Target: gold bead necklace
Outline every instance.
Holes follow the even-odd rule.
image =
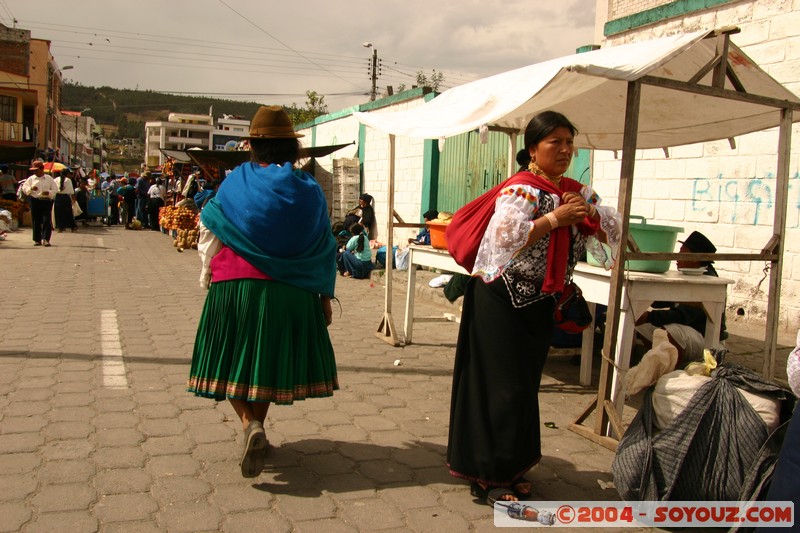
[[[541,167],[532,159],[528,166],[528,169],[535,174],[539,175],[543,177],[555,185],[560,188],[560,182],[563,175],[555,176],[551,176],[541,169]]]

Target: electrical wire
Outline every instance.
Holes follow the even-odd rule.
[[[255,67],[276,67],[286,69],[295,70],[308,71],[308,67],[304,66],[282,65],[276,65],[265,62],[234,61],[230,59],[216,59],[208,60],[200,58],[184,58],[174,57],[177,59],[188,62],[189,61],[211,65],[217,65],[221,64],[228,65],[241,65]],[[158,54],[138,53],[134,57],[153,57],[167,59],[175,56],[162,53]],[[93,53],[108,54],[122,54],[119,59],[127,60],[128,55],[111,50],[92,50]],[[336,70],[343,73],[357,73],[361,69],[351,68],[341,68]],[[64,46],[60,46],[59,49],[81,51],[86,49],[80,47]],[[89,57],[99,59],[104,59],[97,56],[88,56],[84,55],[78,57],[85,58]],[[116,58],[107,58],[111,60]]]
[[[16,25],[15,24],[17,21],[13,14],[8,7],[5,1],[6,0],[0,0],[0,5],[7,14],[9,19],[10,25],[12,28]]]
[[[157,43],[186,45],[193,43],[206,47],[210,44],[215,44],[214,49],[235,52],[242,59],[252,59],[256,62],[235,61],[240,65],[251,65],[257,67],[275,67],[289,70],[269,70],[270,74],[296,74],[292,69],[308,70],[307,68],[288,65],[278,65],[267,63],[293,63],[289,57],[299,56],[317,66],[334,77],[362,90],[366,90],[357,83],[339,75],[356,74],[360,69],[358,65],[363,64],[364,58],[320,52],[301,52],[287,45],[265,30],[256,26],[261,31],[287,48],[289,50],[266,47],[244,47],[232,43],[182,38],[170,40],[169,36],[148,34],[137,32],[122,32],[106,33],[102,30],[86,27],[71,26],[69,30],[53,24],[42,25],[35,23],[40,21],[25,21],[27,26],[54,32],[59,32],[103,38],[103,41],[85,43],[68,40],[58,41],[51,39],[54,48],[109,54],[115,53],[123,56],[128,53],[138,56],[152,56],[138,51],[147,51],[158,52],[158,57],[171,57],[177,60],[218,65],[219,61],[208,57],[225,57],[225,64],[231,64],[229,56],[205,53],[200,57],[190,57],[199,53],[171,49],[166,55],[164,49],[156,49],[138,46],[130,46],[111,44],[110,36],[117,42],[121,35],[129,35],[134,37],[122,37],[121,40],[145,39],[150,43]],[[388,59],[382,58],[379,64],[407,78],[393,77],[387,73],[378,73],[382,79],[414,84],[417,79],[417,73],[411,73],[395,67],[402,66],[418,69],[418,72],[424,72],[424,68]],[[457,72],[433,69],[446,77],[438,87],[448,88],[459,83],[445,83],[448,77],[466,79],[465,75]],[[222,0],[217,1],[253,25],[253,23]],[[69,56],[79,59],[87,59],[108,60],[92,55],[84,55]],[[135,62],[139,64],[160,66],[165,64],[135,61],[125,58],[125,62]],[[264,50],[277,57],[263,58],[263,54],[259,54],[258,50]],[[372,78],[368,69],[366,79]],[[256,54],[257,58],[243,57]],[[188,65],[179,65],[185,68],[193,68]],[[195,68],[213,68],[199,66]],[[66,44],[79,45],[70,47]],[[306,76],[313,74],[303,72]]]
[[[323,66],[312,60],[271,34],[237,11],[229,5],[223,0],[219,0],[217,1],[226,7],[248,23],[263,33],[267,35],[288,49],[291,50],[310,63],[328,72],[334,76],[351,85],[358,86],[352,82],[341,77],[334,73],[329,71]]]
[[[145,38],[149,43],[157,43],[185,45],[194,43],[206,47],[213,44],[215,50],[225,50],[242,54],[259,54],[259,51],[266,51],[276,55],[295,56],[296,52],[277,48],[250,46],[244,47],[238,44],[220,41],[199,40],[190,38],[172,39],[168,36],[149,34],[138,32],[124,32],[104,33],[93,28],[72,26],[70,30],[51,25],[40,25],[33,21],[22,21],[31,28],[39,28],[47,31],[89,36],[102,38],[106,41],[111,42],[106,36],[119,39],[121,35],[129,35],[133,37],[121,37],[125,40]],[[329,64],[360,64],[365,59],[358,57],[321,52],[303,51],[302,56],[316,56],[320,58],[317,62],[323,62],[323,57],[334,58],[326,60]],[[468,75],[455,71],[438,69],[448,79],[460,79],[468,82],[479,78],[473,75]],[[403,66],[409,67],[421,72],[427,69],[423,67],[409,64],[387,58],[381,58],[381,64]],[[140,50],[150,51],[154,49],[131,46],[120,46],[121,49]],[[75,44],[80,44],[84,42],[69,41],[65,40],[53,42],[57,47],[60,42]],[[85,44],[96,48],[95,43],[104,46],[109,46],[102,42]],[[404,73],[414,80],[417,74]],[[191,52],[185,52],[173,51],[174,53],[191,54]],[[160,53],[164,53],[164,49],[156,49]]]

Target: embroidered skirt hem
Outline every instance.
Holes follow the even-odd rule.
[[[308,398],[330,396],[339,388],[334,355],[319,296],[308,291],[271,280],[251,279],[239,279],[212,283],[199,321],[187,390],[198,396],[220,400],[227,398],[287,404]]]

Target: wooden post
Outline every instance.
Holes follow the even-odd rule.
[[[620,250],[610,278],[610,294],[603,349],[604,358],[601,363],[601,369],[596,407],[595,432],[598,435],[608,436],[607,427],[609,420],[605,401],[611,398],[612,379],[621,379],[607,358],[614,360],[617,346],[622,291],[624,280],[624,267],[629,228],[629,215],[632,197],[633,180],[638,132],[639,111],[642,87],[638,81],[628,83],[618,204],[618,210],[622,217]]]
[[[785,241],[785,231],[787,212],[792,124],[793,111],[789,108],[785,108],[780,110],[781,118],[779,130],[775,210],[774,208],[773,238],[777,237],[775,253],[778,256],[770,261],[770,276],[766,326],[765,351],[765,357],[762,375],[771,381],[774,377],[777,340],[777,334],[779,319],[781,280],[783,265],[783,253]]]
[[[393,262],[394,256],[393,252],[394,200],[395,170],[395,135],[389,134],[389,164],[387,208],[388,214],[388,219],[386,243],[385,292],[385,303],[384,314],[376,332],[376,336],[388,343],[397,347],[399,343],[392,317],[392,300]]]

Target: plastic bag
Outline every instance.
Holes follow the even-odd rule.
[[[395,250],[395,257],[394,268],[397,270],[408,270],[409,266],[410,254],[409,248],[400,248]]]

